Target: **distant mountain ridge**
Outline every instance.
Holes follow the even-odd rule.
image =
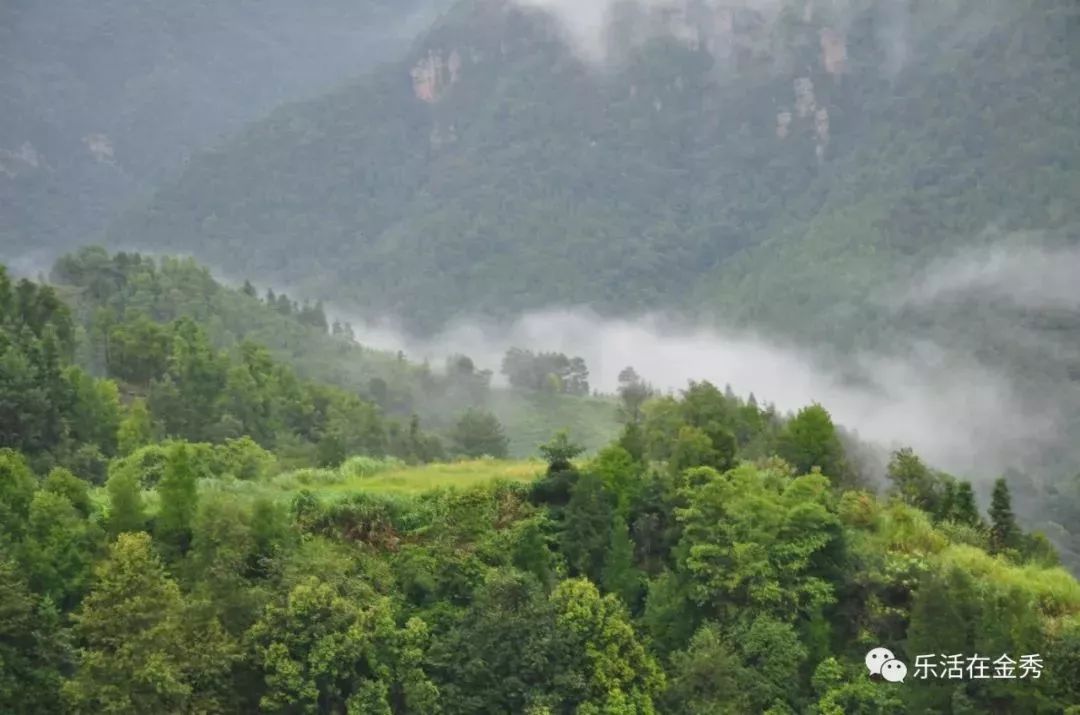
[[[316,0],[302,4],[280,0],[232,0],[177,3],[113,0],[90,3],[67,0],[46,3],[12,0],[0,8],[0,253],[6,261],[21,261],[29,251],[42,251],[44,262],[67,248],[89,242],[121,209],[150,193],[155,185],[181,170],[188,157],[286,101],[315,96],[383,61],[402,55],[417,32],[427,26],[444,0]]]
[[[315,101],[285,106],[220,148],[195,157],[180,177],[112,227],[111,243],[190,251],[208,261],[296,286],[308,294],[399,317],[417,328],[433,328],[462,313],[507,316],[541,305],[587,303],[612,314],[667,307],[800,330],[867,316],[866,294],[948,249],[973,241],[985,227],[1068,229],[1080,216],[1080,146],[1076,141],[1080,106],[1080,13],[1065,0],[919,3],[850,2],[842,10],[805,0],[764,3],[679,2],[617,5],[607,36],[608,67],[597,68],[570,46],[558,22],[543,11],[497,0],[462,1],[415,44],[409,58]]]

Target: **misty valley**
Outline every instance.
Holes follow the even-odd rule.
[[[12,3],[0,6],[0,713],[230,713],[622,715],[1080,714],[1080,5],[1071,0],[375,0]]]

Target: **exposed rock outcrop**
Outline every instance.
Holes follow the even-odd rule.
[[[418,62],[411,70],[411,74],[414,92],[417,98],[430,104],[439,101],[451,87],[460,81],[463,64],[462,55],[455,49],[445,55],[430,49],[427,56]]]

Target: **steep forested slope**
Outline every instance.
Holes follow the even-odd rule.
[[[358,343],[356,334],[364,328],[328,318],[321,303],[299,303],[285,294],[259,293],[249,282],[237,290],[222,285],[192,259],[165,258],[157,261],[137,254],[110,254],[97,247],[59,258],[51,274],[58,291],[73,304],[80,335],[78,361],[96,375],[110,374],[110,358],[118,359],[117,343],[131,353],[153,352],[151,336],[160,327],[184,318],[196,320],[216,349],[234,350],[248,342],[264,346],[275,359],[291,366],[301,378],[335,385],[364,396],[387,414],[403,422],[418,414],[425,426],[447,434],[466,410],[474,408],[492,411],[505,428],[511,455],[528,456],[556,430],[566,428],[592,451],[606,444],[616,432],[615,407],[609,398],[589,396],[587,383],[583,395],[551,394],[544,390],[510,390],[492,386],[492,373],[499,365],[475,365],[468,356],[450,356],[445,365],[420,363],[414,357],[375,350]]]
[[[539,11],[492,0],[460,3],[416,45],[411,58],[313,102],[283,108],[227,145],[195,158],[179,179],[112,228],[111,241],[192,250],[208,259],[298,284],[313,295],[346,300],[429,327],[463,311],[508,314],[546,304],[587,302],[611,312],[675,305],[735,320],[757,320],[804,331],[875,316],[864,308],[866,295],[942,251],[973,240],[986,228],[1060,229],[1076,223],[1080,153],[1075,128],[1080,118],[1080,18],[1073,3],[1061,1],[904,3],[856,2],[831,6],[792,0],[773,5],[675,2],[650,6],[618,5],[604,66],[593,65],[568,45],[556,21]]]
[[[301,5],[290,2],[237,0],[181,3],[108,0],[91,4],[68,0],[44,4],[23,0],[13,0],[0,7],[0,229],[0,252],[5,260],[15,261],[32,248],[54,256],[58,249],[82,244],[104,227],[117,211],[150,191],[159,181],[180,171],[189,156],[286,101],[314,96],[369,69],[377,61],[396,59],[436,13],[439,2],[367,0],[319,0]]]

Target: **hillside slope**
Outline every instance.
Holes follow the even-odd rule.
[[[971,482],[935,470],[908,449],[890,459],[888,501],[865,490],[826,408],[813,404],[789,420],[705,383],[643,403],[619,439],[589,460],[575,459],[580,449],[562,437],[547,444],[544,462],[469,461],[405,468],[389,427],[371,406],[339,390],[302,382],[253,343],[235,351],[214,351],[198,321],[183,317],[163,333],[136,318],[113,333],[108,364],[119,380],[91,377],[71,362],[77,337],[70,310],[49,286],[9,280],[0,269],[0,611],[0,711],[42,715],[60,713],[299,712],[472,715],[476,713],[954,713],[968,712],[1073,713],[1080,694],[1080,586],[1042,534],[1023,529],[1013,512],[1009,480],[997,480],[985,516]],[[149,378],[147,401],[121,399],[122,391]],[[290,469],[299,442],[309,457]],[[87,290],[108,287],[100,273]],[[128,255],[116,264],[146,265]]]
[[[319,0],[301,5],[281,0],[171,3],[106,0],[90,4],[69,0],[44,4],[14,0],[0,6],[0,255],[5,261],[29,262],[28,251],[50,254],[83,243],[107,225],[116,212],[148,193],[157,183],[181,170],[188,157],[286,101],[313,97],[370,68],[377,62],[398,58],[441,6],[439,0]]]
[[[79,362],[98,374],[106,374],[103,336],[115,324],[145,317],[161,326],[184,317],[199,322],[216,348],[234,349],[246,342],[264,345],[275,359],[291,366],[301,378],[338,386],[376,403],[388,416],[405,419],[416,413],[426,426],[445,433],[466,408],[489,409],[504,426],[512,456],[535,457],[537,447],[557,431],[565,428],[589,450],[596,450],[614,438],[618,428],[615,403],[609,398],[539,393],[490,386],[490,375],[481,376],[481,369],[498,369],[497,365],[476,365],[476,374],[448,374],[443,365],[430,366],[405,355],[372,349],[354,340],[351,326],[336,323],[330,331],[321,305],[297,304],[281,294],[274,305],[262,297],[220,284],[207,269],[190,259],[166,258],[155,261],[136,254],[110,254],[99,248],[91,248],[60,258],[52,273],[58,291],[74,306],[77,322],[81,325]]]
[[[607,64],[597,67],[569,46],[554,17],[497,0],[462,2],[415,45],[410,58],[320,99],[282,108],[231,142],[195,158],[178,179],[113,227],[109,240],[118,244],[189,249],[209,261],[302,287],[304,292],[398,315],[416,327],[431,328],[458,314],[512,315],[538,305],[587,303],[620,314],[670,305],[738,321],[756,321],[811,331],[859,316],[866,294],[942,252],[975,239],[983,229],[1069,229],[1078,220],[1080,92],[1080,17],[1073,3],[1058,0],[922,3],[851,2],[841,11],[802,0],[769,5],[672,2],[652,11],[627,6],[611,27]]]

